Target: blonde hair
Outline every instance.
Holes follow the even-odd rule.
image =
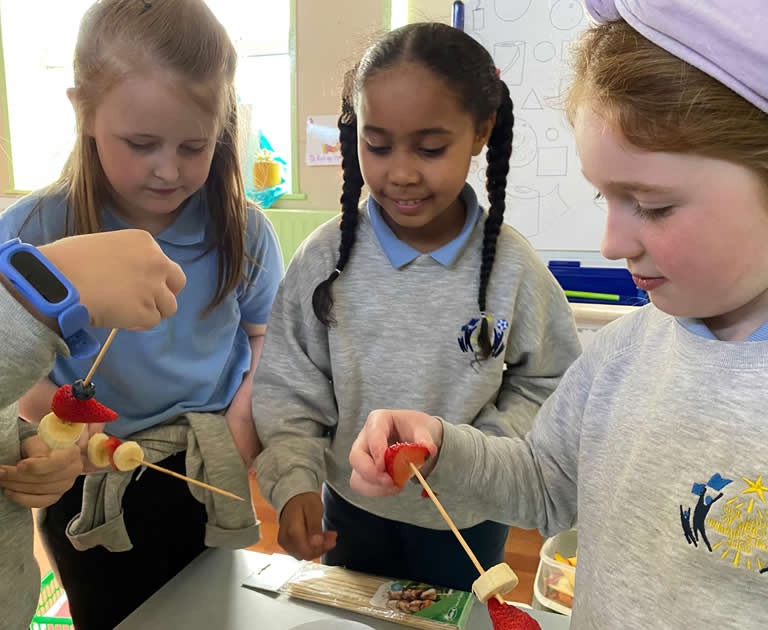
[[[644,150],[695,154],[734,162],[752,170],[768,185],[768,115],[715,79],[648,40],[621,20],[594,26],[585,32],[575,46],[572,61],[575,77],[566,97],[566,112],[572,125],[577,109],[583,105],[591,105],[617,127],[630,143]]]
[[[156,0],[150,3],[137,0],[101,0],[90,7],[81,21],[74,57],[75,104],[77,135],[74,148],[55,187],[67,195],[67,230],[73,225],[76,235],[102,231],[100,210],[112,200],[109,183],[100,163],[95,142],[87,131],[102,97],[132,73],[153,69],[169,71],[176,76],[198,106],[217,117],[220,131],[205,188],[211,213],[209,250],[216,246],[218,266],[217,290],[204,314],[220,304],[226,296],[237,287],[243,276],[245,251],[244,238],[247,219],[247,205],[240,167],[237,132],[238,124],[234,79],[237,57],[236,52],[225,30],[202,0]]]

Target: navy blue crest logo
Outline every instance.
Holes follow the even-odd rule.
[[[485,315],[491,334],[491,357],[496,358],[503,352],[505,345],[503,340],[505,332],[509,326],[508,320],[502,319],[495,320],[491,315]],[[473,318],[461,328],[461,333],[458,339],[459,348],[464,352],[475,354],[478,344],[478,340],[481,318]]]

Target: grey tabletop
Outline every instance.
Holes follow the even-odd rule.
[[[253,553],[244,550],[234,551],[209,548],[118,626],[118,630],[151,630],[165,628],[189,630],[241,630],[255,628],[274,630],[291,630],[302,623],[324,618],[353,620],[367,625],[376,630],[402,630],[403,626],[330,607],[310,603],[280,595],[259,592],[242,586],[243,582],[253,571]],[[544,630],[568,630],[570,618],[555,614],[537,611],[529,611]],[[493,630],[485,606],[475,605],[466,630]]]

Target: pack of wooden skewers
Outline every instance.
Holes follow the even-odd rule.
[[[342,568],[307,562],[296,562],[294,566],[275,567],[272,576],[265,570],[258,570],[244,584],[249,587],[283,593],[289,596],[346,610],[410,627],[427,630],[465,630],[474,600],[471,593],[408,580],[398,580],[359,573]],[[279,556],[264,556],[274,562]]]

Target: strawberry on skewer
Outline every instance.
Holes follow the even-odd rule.
[[[75,386],[69,385],[64,385],[58,388],[51,402],[52,411],[62,420],[68,422],[91,423],[101,423],[112,422],[118,418],[118,414],[111,409],[103,405],[91,397],[83,399],[77,397],[77,383]]]
[[[472,590],[481,602],[488,602],[490,614],[495,630],[540,630],[539,624],[531,617],[515,607],[505,603],[502,594],[514,589],[518,583],[518,578],[512,569],[505,563],[497,564],[486,572],[443,507],[432,489],[419,471],[428,456],[428,449],[424,445],[412,443],[397,443],[388,447],[385,453],[385,468],[395,484],[402,488],[410,477],[415,475],[423,488],[422,497],[425,493],[433,502],[481,575],[473,584]]]
[[[94,386],[84,386],[80,380],[73,385],[64,385],[58,388],[52,399],[52,412],[43,417],[38,427],[38,434],[42,441],[51,449],[65,448],[75,443],[80,436],[85,425],[89,423],[101,423],[112,422],[118,418],[118,414],[112,410],[96,401],[93,397]]]
[[[38,427],[38,437],[51,449],[66,448],[77,442],[86,423],[97,423],[110,422],[117,419],[118,414],[94,400],[95,387],[91,380],[107,349],[113,341],[118,329],[114,328],[109,334],[85,379],[79,380],[72,385],[66,385],[59,387],[52,400],[52,412],[43,417]]]
[[[38,435],[50,449],[65,448],[77,442],[86,423],[101,423],[112,422],[118,418],[118,414],[94,399],[95,387],[91,379],[117,332],[116,327],[110,333],[85,379],[76,381],[73,385],[66,385],[59,387],[52,400],[52,411],[43,418],[38,428]],[[242,497],[208,484],[185,476],[144,460],[144,453],[139,444],[133,441],[122,442],[119,438],[107,436],[103,433],[96,433],[89,438],[87,452],[89,461],[100,469],[110,465],[117,471],[130,471],[141,465],[184,480],[189,483],[240,501],[245,501]]]
[[[389,446],[385,452],[385,464],[386,470],[397,486],[403,487],[413,474],[410,464],[413,463],[418,469],[424,464],[429,454],[428,448],[422,444],[414,443],[402,443],[398,442]]]
[[[510,604],[503,604],[492,598],[488,602],[488,607],[490,616],[494,630],[541,630],[540,626],[536,620],[522,610]]]

